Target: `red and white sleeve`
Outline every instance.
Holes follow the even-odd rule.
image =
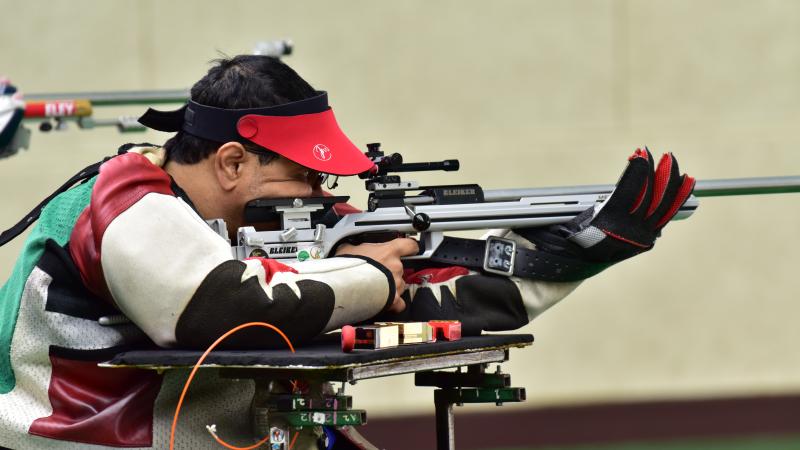
[[[70,242],[70,251],[78,266],[85,284],[92,290],[111,301],[158,345],[198,348],[206,346],[230,328],[248,321],[266,321],[282,329],[294,341],[308,340],[325,331],[372,317],[390,304],[394,297],[394,280],[382,265],[365,258],[333,258],[287,265],[259,258],[242,261],[233,259],[229,244],[210,229],[203,219],[182,199],[173,192],[170,178],[164,171],[139,154],[130,153],[112,159],[103,165],[93,190],[91,204],[78,220]],[[259,330],[232,338],[227,346],[241,348],[280,345],[273,335]]]

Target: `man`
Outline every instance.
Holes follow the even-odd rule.
[[[500,230],[493,233],[513,240],[546,263],[542,278],[497,277],[459,266],[404,272],[401,257],[417,253],[416,241],[401,238],[383,244],[343,245],[334,257],[288,264],[262,258],[233,260],[229,244],[204,222],[222,217],[232,235],[243,222],[244,204],[256,198],[303,197],[321,193],[321,174],[352,175],[370,169],[372,163],[341,133],[323,92],[316,91],[280,60],[261,56],[239,56],[218,62],[191,90],[191,102],[176,113],[148,112],[140,120],[149,127],[178,133],[162,147],[132,146],[100,166],[98,176],[81,175],[88,180],[56,196],[46,204],[8,283],[0,290],[0,358],[0,445],[16,449],[125,447],[166,449],[172,412],[187,373],[98,368],[96,364],[123,349],[149,345],[203,349],[224,332],[246,321],[266,321],[280,328],[297,344],[344,325],[374,318],[417,319],[448,318],[462,320],[465,333],[518,328],[568,294],[583,279],[619,261],[651,248],[658,233],[692,192],[694,180],[679,174],[676,160],[666,154],[656,169],[650,152],[636,150],[613,195],[601,208],[588,210],[566,225],[546,229]],[[192,386],[191,400],[184,408],[175,448],[216,448],[203,426],[214,422],[229,436],[249,436],[249,405],[253,391],[252,382],[219,380],[215,373],[201,372]],[[246,329],[225,342],[229,348],[277,347],[283,344],[272,332]]]

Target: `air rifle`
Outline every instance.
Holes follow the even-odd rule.
[[[385,155],[377,144],[368,144],[367,155],[376,165],[372,172],[360,174],[369,193],[367,211],[345,215],[341,219],[330,211],[334,204],[348,201],[348,196],[254,200],[246,208],[245,217],[247,222],[254,223],[280,220],[280,229],[276,231],[259,231],[250,226],[239,228],[232,247],[234,257],[240,259],[255,256],[291,261],[317,259],[332,255],[340,243],[382,242],[396,237],[416,235],[420,243],[420,254],[405,258],[410,262],[414,260],[427,260],[447,252],[445,234],[452,231],[539,227],[566,222],[590,207],[604,201],[613,191],[615,185],[599,185],[517,189],[484,190],[477,184],[422,186],[415,181],[403,181],[397,173],[444,170],[455,171],[460,167],[457,160],[405,164],[400,153]],[[680,209],[674,219],[682,219],[690,216],[698,206],[698,197],[800,192],[800,176],[697,181],[694,193]],[[481,265],[486,272],[508,275],[513,271],[506,261],[490,260],[488,246]],[[224,222],[218,220],[209,222],[218,233],[228,239]],[[481,261],[471,261],[472,265]]]
[[[126,115],[110,118],[94,118],[95,108],[140,105],[146,105],[176,103],[185,103],[189,96],[188,90],[153,90],[148,91],[82,92],[25,95],[24,100],[21,96],[11,99],[5,98],[0,106],[0,152],[0,158],[12,156],[22,149],[28,149],[31,132],[23,125],[28,122],[38,122],[38,128],[40,132],[62,131],[68,128],[68,123],[72,122],[82,129],[112,126],[117,128],[119,132],[143,132],[146,128],[138,123],[138,115]]]
[[[7,92],[8,80],[0,78],[0,158],[7,157],[29,147],[30,131],[21,124],[28,122],[38,122],[38,128],[41,132],[62,131],[68,128],[68,124],[72,122],[82,129],[93,129],[99,127],[115,127],[121,132],[142,132],[147,129],[137,121],[140,114],[103,118],[94,118],[95,108],[135,106],[150,106],[158,104],[181,104],[186,102],[190,97],[188,89],[96,92],[81,92],[38,94],[14,95],[15,91]],[[292,54],[294,45],[290,39],[259,41],[253,49],[252,54],[280,57]]]

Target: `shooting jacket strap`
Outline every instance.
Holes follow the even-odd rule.
[[[109,157],[101,161],[88,166],[73,176],[55,191],[42,201],[16,224],[10,228],[0,233],[0,246],[4,245],[22,233],[34,222],[39,218],[42,210],[53,198],[67,190],[77,183],[91,178],[98,174],[100,166],[111,157]]]
[[[452,265],[457,265],[487,273],[545,281],[567,282],[583,280],[600,272],[612,264],[594,262],[552,254],[543,251],[524,248],[514,245],[508,239],[491,238],[487,240],[444,237],[443,242],[439,245],[430,258],[430,262]],[[489,250],[487,246],[493,247],[502,244],[510,246],[509,259],[514,262],[505,271],[494,269]]]

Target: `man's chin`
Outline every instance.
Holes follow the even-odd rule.
[[[309,185],[305,183],[295,182],[290,183],[286,182],[278,189],[270,189],[256,197],[250,200],[265,199],[294,198],[307,198],[313,196],[314,189]]]
[[[292,194],[294,194],[289,197],[302,198],[306,198],[312,196],[313,189],[312,186],[306,183],[298,183],[298,186],[296,188],[294,187],[290,190]]]

